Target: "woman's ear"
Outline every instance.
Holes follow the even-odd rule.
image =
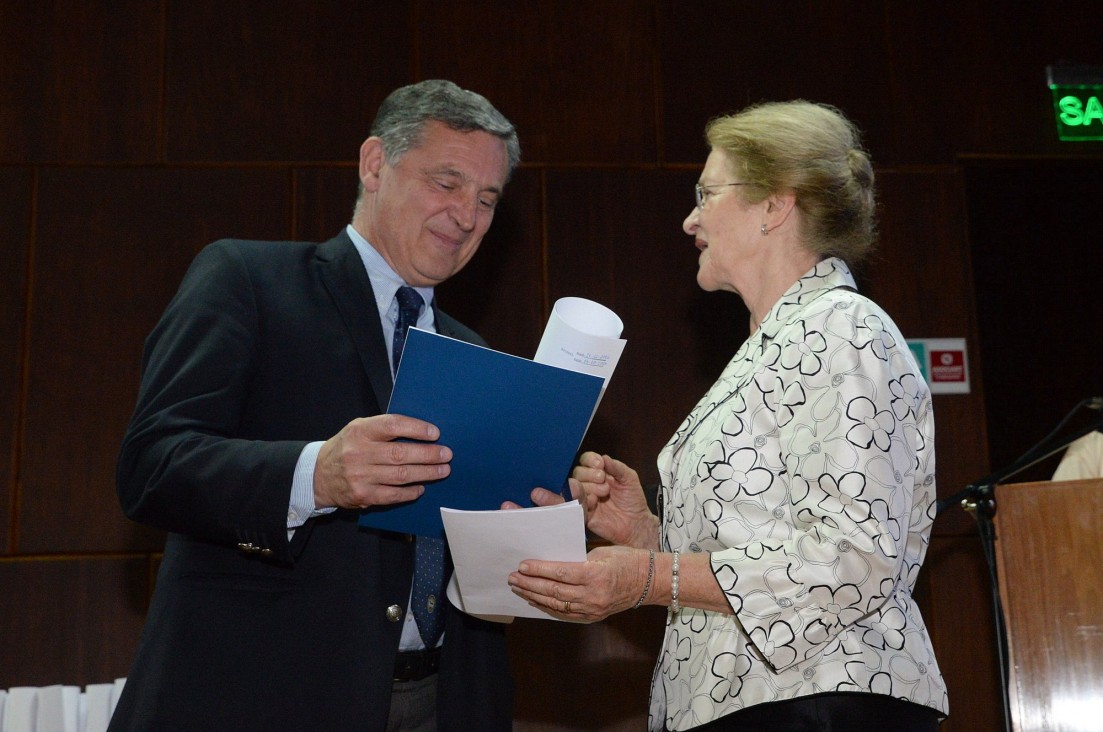
[[[763,234],[765,235],[784,224],[789,218],[795,207],[795,193],[791,191],[784,191],[767,196],[765,214],[763,224]]]

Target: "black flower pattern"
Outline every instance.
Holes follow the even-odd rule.
[[[896,348],[896,340],[886,328],[880,316],[871,314],[864,317],[858,327],[853,346],[859,349],[868,348],[880,360],[888,360],[888,352]]]
[[[749,672],[751,668],[751,659],[743,654],[719,653],[712,663],[711,673],[717,680],[713,687],[710,695],[714,701],[719,703],[738,697],[743,685],[743,679]]]
[[[834,588],[826,585],[818,585],[810,589],[809,593],[812,600],[821,611],[818,621],[826,627],[833,633],[838,629],[852,624],[858,621],[864,614],[862,607],[862,593],[856,585],[850,584],[844,584]]]
[[[887,410],[878,410],[873,401],[865,397],[860,397],[853,400],[847,407],[846,416],[857,423],[846,433],[847,439],[860,448],[868,448],[872,445],[885,452],[889,450],[891,443],[891,436],[895,430],[896,421],[891,411]]]
[[[904,375],[899,379],[895,379],[889,382],[889,388],[893,397],[891,403],[893,413],[897,420],[904,420],[916,412],[921,401],[920,395],[922,384],[916,376],[910,373]]]
[[[823,498],[819,503],[819,508],[829,514],[845,514],[853,523],[863,523],[871,518],[871,504],[863,498],[867,479],[863,473],[849,472],[836,479],[833,475],[825,474],[820,476],[818,483],[824,494]]]
[[[750,632],[751,641],[769,661],[774,668],[785,668],[797,660],[796,650],[792,647],[795,637],[792,626],[788,622],[778,621],[771,624],[766,628],[756,628]]]
[[[822,333],[814,330],[809,330],[806,323],[800,322],[802,333],[788,350],[782,353],[779,361],[782,369],[798,371],[802,376],[813,376],[821,372],[823,368],[822,356],[827,350],[827,342]]]
[[[679,638],[675,633],[675,642],[664,652],[663,667],[668,678],[675,679],[680,675],[681,665],[690,659],[692,645],[689,636],[683,636]]]
[[[897,607],[889,607],[859,623],[866,628],[862,638],[863,642],[872,647],[881,650],[891,649],[900,650],[904,647],[904,637],[903,632],[906,626],[906,618],[903,612]]]
[[[714,494],[724,502],[735,500],[740,495],[755,496],[767,490],[772,484],[774,476],[768,469],[756,466],[760,455],[755,449],[747,447],[737,449],[729,452],[721,441],[715,441],[709,445],[701,460],[699,472],[703,471],[702,479],[707,478]]]

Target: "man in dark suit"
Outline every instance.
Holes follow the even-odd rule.
[[[482,345],[482,339],[438,309],[432,288],[460,270],[477,250],[520,153],[514,128],[485,98],[444,81],[427,81],[397,90],[385,100],[359,155],[360,192],[351,226],[325,244],[221,240],[199,253],[145,347],[141,391],[118,461],[118,495],[128,517],[169,531],[144,634],[110,730],[509,730],[513,691],[502,627],[465,615],[432,595],[424,605],[445,621],[442,639],[428,633],[409,607],[418,541],[410,537],[357,527],[360,509],[417,499],[426,482],[448,475],[451,454],[433,425],[408,417],[384,414],[406,327],[414,325]]]

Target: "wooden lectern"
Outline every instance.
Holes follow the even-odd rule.
[[[996,488],[997,509],[994,516],[999,592],[1003,607],[1009,650],[1009,695],[1013,728],[1020,732],[1076,732],[1103,729],[1103,479],[1006,484]]]

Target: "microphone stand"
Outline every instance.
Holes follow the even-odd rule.
[[[999,593],[995,554],[996,533],[993,521],[996,511],[995,486],[1066,448],[1074,441],[1091,432],[1103,429],[1103,415],[1086,426],[1063,437],[1057,437],[1073,415],[1083,407],[1099,409],[1097,399],[1088,398],[1076,405],[1047,436],[1007,467],[970,484],[949,498],[936,501],[936,518],[952,505],[959,505],[975,519],[988,569],[990,590],[992,596],[994,629],[996,637],[1004,718],[1004,730],[1011,731],[1007,634]]]

